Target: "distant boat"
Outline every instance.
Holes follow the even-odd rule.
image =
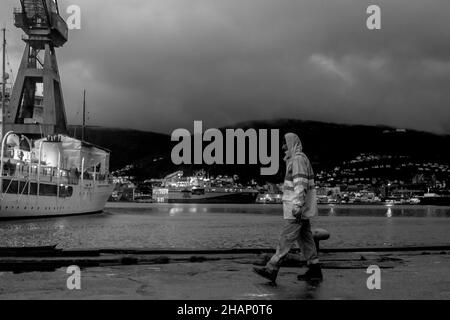
[[[185,176],[183,171],[178,171],[167,176],[162,181],[162,187],[158,187],[154,186],[152,192],[154,202],[161,203],[191,203],[195,204],[210,203],[249,204],[254,204],[260,192],[251,187],[244,187],[235,183],[233,178],[220,176],[212,182],[203,170],[196,173],[192,176]]]
[[[188,188],[182,189],[168,188],[153,188],[153,195],[163,195],[155,198],[156,202],[179,203],[186,203],[197,204],[212,203],[221,204],[219,203],[238,204],[255,204],[259,192],[252,189],[217,188]]]
[[[421,206],[422,205],[445,206],[450,206],[450,195],[441,195],[434,193],[427,193],[423,195],[425,196],[419,197]]]
[[[258,195],[256,202],[262,204],[282,204],[282,194],[280,193],[266,193]]]

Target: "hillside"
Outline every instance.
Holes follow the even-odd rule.
[[[123,129],[99,127],[86,127],[85,135],[85,140],[91,143],[101,146],[110,150],[111,154],[110,166],[112,170],[116,170],[122,168],[127,165],[139,160],[156,157],[164,157],[170,153],[170,136],[162,134],[128,129]],[[69,126],[69,134],[74,137],[81,139],[81,126]]]
[[[316,170],[329,168],[339,164],[343,161],[351,159],[361,153],[402,155],[418,161],[433,161],[446,164],[450,164],[450,136],[442,136],[429,133],[409,130],[404,131],[382,126],[344,125],[309,121],[281,119],[270,121],[256,121],[227,126],[229,128],[280,129],[281,135],[288,132],[295,132],[300,136],[304,145],[304,149],[311,159]],[[111,165],[112,170],[120,169],[129,164],[136,164],[136,169],[130,171],[130,175],[134,175],[142,179],[153,177],[160,177],[177,170],[186,170],[190,171],[200,169],[200,166],[174,166],[170,160],[170,153],[173,146],[169,135],[134,130],[92,127],[87,127],[86,132],[86,140],[112,150]],[[249,166],[235,165],[233,166],[211,166],[205,168],[212,174],[238,174],[245,180],[259,176],[259,166]],[[81,134],[81,127],[71,127],[72,136],[75,130],[78,138]],[[282,180],[282,169],[278,175],[267,180]]]
[[[398,130],[384,126],[347,125],[308,121],[280,119],[281,120],[247,122],[234,125],[229,128],[262,128],[273,129],[280,128],[281,133],[293,132],[299,134],[304,146],[305,152],[309,154],[312,160],[319,165],[334,165],[336,160],[345,160],[353,157],[360,153],[375,153],[412,156],[414,159],[423,160],[438,161],[448,163],[450,159],[450,135],[442,136],[425,132],[410,130]]]

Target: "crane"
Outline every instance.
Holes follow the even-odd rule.
[[[20,8],[14,9],[14,25],[23,30],[26,35],[23,39],[26,45],[11,96],[10,102],[4,117],[4,132],[12,131],[31,136],[42,136],[67,133],[67,122],[61,83],[56,56],[55,49],[63,46],[68,40],[68,26],[60,14],[57,0],[20,0]],[[38,96],[42,92],[42,97]]]
[[[61,47],[68,41],[68,28],[66,23],[59,13],[58,1],[54,0],[20,0],[21,8],[14,11],[14,16],[15,26],[22,29],[30,38],[29,40],[38,42],[35,44],[43,44],[43,40],[51,41],[54,47]]]

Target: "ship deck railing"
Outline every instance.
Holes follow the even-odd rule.
[[[37,184],[37,196],[39,196],[40,184],[47,184],[56,185],[59,194],[60,187],[67,187],[77,185],[85,186],[85,181],[89,182],[89,188],[99,185],[111,184],[111,177],[108,172],[98,171],[96,167],[91,167],[85,168],[84,159],[81,159],[81,170],[74,168],[68,170],[62,167],[61,163],[62,155],[60,151],[58,153],[58,166],[49,166],[41,161],[41,153],[43,142],[40,143],[38,160],[34,163],[30,153],[30,159],[18,160],[13,158],[13,153],[9,150],[5,152],[5,147],[8,137],[14,134],[11,130],[3,137],[0,149],[0,194],[3,199],[3,194],[8,192],[8,187],[4,184],[13,184],[13,181],[17,181],[20,189],[21,182],[28,184],[28,195],[30,195],[30,185]],[[27,140],[30,150],[32,143],[28,138],[22,136],[22,139]]]
[[[39,166],[36,164],[30,164],[26,162],[18,161],[14,160],[15,163],[9,162],[3,163],[3,174],[0,178],[0,199],[3,199],[3,194],[10,194],[12,184],[20,197],[27,195],[45,195],[43,194],[30,194],[30,184],[47,185],[49,184],[62,187],[68,187],[88,183],[92,186],[92,181],[100,185],[105,184],[109,184],[111,180],[108,174],[100,173],[102,172],[86,171],[81,177],[81,174],[74,174],[73,171],[47,166]],[[7,159],[11,161],[13,159]],[[58,191],[58,196],[60,195]]]

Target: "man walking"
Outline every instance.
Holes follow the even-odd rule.
[[[313,217],[317,214],[316,191],[315,192],[314,174],[309,160],[306,155],[302,152],[302,145],[298,135],[291,133],[285,134],[285,143],[282,148],[286,151],[286,174],[283,193],[283,209],[285,224],[277,248],[276,253],[270,260],[264,268],[254,268],[254,272],[270,281],[275,282],[282,262],[296,242],[299,244],[302,253],[307,261],[308,267],[308,271],[304,274],[298,276],[298,280],[303,281],[322,280],[322,273],[314,240],[309,219]]]

